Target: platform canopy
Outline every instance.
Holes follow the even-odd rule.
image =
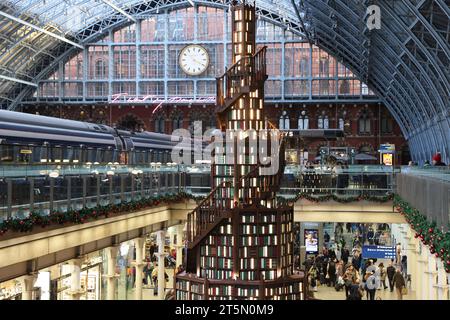
[[[448,0],[387,0],[371,1],[349,0],[255,0],[259,16],[303,36],[304,40],[316,45],[333,55],[382,99],[399,124],[409,144],[414,162],[428,160],[437,151],[441,151],[444,161],[450,162],[450,9]],[[196,5],[205,5],[228,8],[231,0],[5,0],[0,2],[0,107],[14,109],[23,101],[34,94],[37,81],[49,77],[49,73],[59,61],[80,52],[85,44],[105,36],[110,29],[128,25],[154,14],[165,8],[181,8]],[[380,13],[381,29],[372,29],[367,22],[374,12],[372,5],[377,5]]]

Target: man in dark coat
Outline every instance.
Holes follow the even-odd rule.
[[[390,290],[392,293],[394,288],[393,279],[396,272],[396,270],[393,264],[392,259],[389,265],[386,270],[388,278]]]

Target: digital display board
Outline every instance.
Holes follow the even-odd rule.
[[[367,258],[386,259],[391,259],[396,257],[396,252],[395,247],[388,246],[370,245],[364,245],[362,248],[362,254],[363,258]]]
[[[316,229],[305,229],[304,232],[304,236],[306,251],[306,253],[318,253],[318,230]]]

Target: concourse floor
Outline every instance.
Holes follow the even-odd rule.
[[[154,286],[152,285],[143,285],[143,289],[142,300],[159,300],[158,295],[154,296]],[[166,293],[171,289],[173,288],[173,281],[174,269],[172,268],[166,268],[166,272],[169,277],[169,281],[167,282],[166,283]],[[135,289],[134,288],[129,290],[127,296],[129,297],[128,300],[134,300],[134,293]]]
[[[314,292],[314,297],[321,300],[346,300],[345,294],[345,290],[336,291],[333,287],[329,287],[325,285],[318,286],[317,292]],[[397,295],[396,291],[390,292],[389,288],[385,289],[381,289],[376,291],[375,299],[382,300],[397,300]],[[403,296],[403,300],[416,300],[416,293],[408,288],[408,295]],[[366,300],[366,291],[362,299],[362,300]]]

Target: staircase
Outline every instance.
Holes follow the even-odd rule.
[[[241,96],[257,89],[259,84],[267,79],[265,59],[267,46],[264,46],[251,56],[245,56],[243,57],[229,68],[227,70],[222,76],[216,78],[217,91],[216,112],[221,114],[234,104]]]
[[[279,190],[285,167],[284,150],[284,137],[280,135],[281,142],[279,153],[279,169],[277,174],[272,176],[260,176],[260,170],[263,166],[258,164],[245,175],[240,178],[234,188],[232,181],[224,181],[213,189],[210,193],[187,217],[187,231],[188,249],[192,249],[198,245],[209,233],[225,219],[230,218],[234,210],[245,206],[254,205],[256,200],[256,205],[261,200],[273,199]],[[243,191],[236,204],[234,201],[234,193],[239,194],[240,189]]]

